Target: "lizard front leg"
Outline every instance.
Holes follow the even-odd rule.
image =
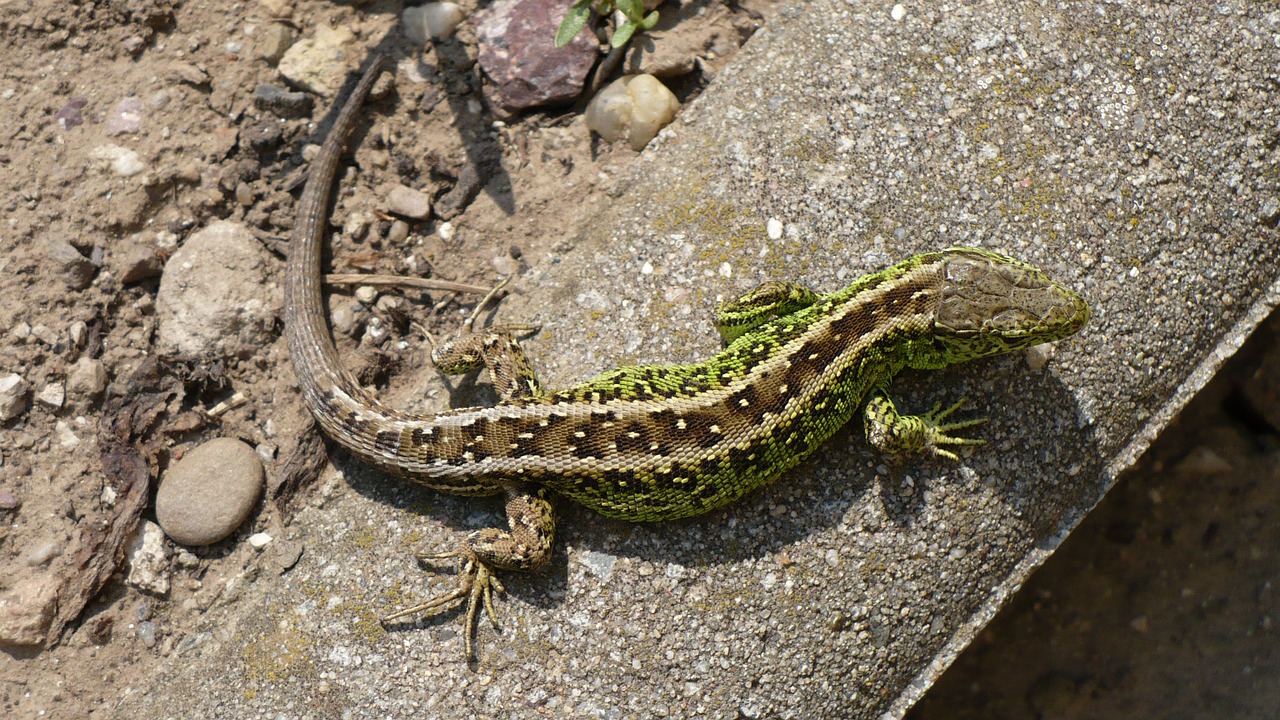
[[[883,386],[877,386],[871,393],[865,409],[865,429],[868,442],[882,452],[892,454],[926,453],[958,461],[957,455],[941,445],[969,445],[984,444],[985,440],[950,436],[949,432],[974,426],[986,422],[988,418],[976,418],[951,422],[943,422],[946,418],[960,408],[964,403],[963,399],[943,410],[940,402],[924,415],[901,415]]]

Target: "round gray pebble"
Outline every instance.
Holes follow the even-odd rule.
[[[156,499],[156,514],[158,522],[167,535],[178,543],[190,546],[208,545],[227,537],[249,516],[262,490],[264,475],[261,459],[251,447],[235,439],[217,438],[197,447],[171,466],[161,480]]]

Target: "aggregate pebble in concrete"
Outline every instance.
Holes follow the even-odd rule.
[[[829,289],[917,252],[961,243],[996,248],[1034,263],[1087,295],[1096,311],[1088,328],[1059,346],[1038,372],[1016,355],[901,379],[897,390],[910,409],[966,397],[988,443],[951,464],[913,457],[898,465],[867,450],[856,428],[832,440],[802,467],[724,511],[687,522],[637,527],[564,507],[552,569],[545,576],[507,576],[500,635],[482,620],[477,667],[463,663],[459,617],[449,615],[388,633],[375,618],[451,587],[448,569],[426,574],[407,556],[410,550],[447,548],[467,531],[499,523],[496,504],[444,497],[341,460],[348,484],[296,519],[309,549],[291,572],[244,589],[236,602],[210,612],[205,631],[185,639],[154,685],[123,702],[119,717],[163,717],[179,706],[190,716],[504,717],[853,718],[898,717],[1280,298],[1280,241],[1258,211],[1278,194],[1276,44],[1280,16],[1259,5],[1117,2],[1088,6],[1031,2],[907,5],[893,17],[887,4],[820,1],[790,8],[644,154],[615,206],[594,216],[572,252],[524,277],[525,304],[504,308],[500,321],[544,324],[528,348],[549,387],[563,385],[624,362],[671,362],[705,357],[717,347],[708,317],[714,303],[774,277]],[[436,378],[424,377],[413,398],[444,397]],[[768,237],[769,218],[783,224],[778,240]],[[442,403],[405,402],[413,410],[438,409]]]

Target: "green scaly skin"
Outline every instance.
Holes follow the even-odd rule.
[[[986,249],[958,248],[918,255],[827,295],[786,283],[769,282],[716,310],[716,324],[727,345],[705,361],[681,365],[623,367],[556,393],[543,390],[510,327],[465,335],[434,350],[431,360],[449,374],[487,368],[503,400],[496,407],[456,409],[426,416],[407,415],[380,404],[342,366],[327,331],[319,289],[319,258],[330,190],[342,143],[380,67],[375,61],[342,111],[315,162],[300,204],[286,272],[286,332],[303,397],[325,433],[365,461],[443,492],[461,495],[504,495],[509,528],[477,530],[451,551],[419,557],[457,559],[460,580],[456,590],[387,617],[388,621],[417,613],[432,614],[466,603],[466,654],[470,657],[478,607],[483,605],[496,623],[491,594],[502,591],[493,570],[533,570],[545,564],[553,547],[555,521],[548,493],[561,495],[605,515],[633,521],[660,521],[700,514],[730,503],[793,468],[864,408],[868,441],[889,453],[924,452],[956,459],[944,446],[979,442],[947,434],[982,421],[943,422],[960,404],[920,416],[900,416],[887,394],[888,383],[904,368],[935,369],[1067,337],[1086,324],[1090,311],[1081,297],[1031,266]]]

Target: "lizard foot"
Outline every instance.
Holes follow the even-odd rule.
[[[987,422],[987,417],[967,419],[954,422],[943,422],[946,418],[964,405],[966,399],[963,398],[943,410],[940,401],[931,410],[919,417],[925,426],[924,436],[925,448],[934,455],[944,457],[954,461],[958,460],[957,454],[938,446],[943,445],[978,445],[985,444],[985,440],[978,438],[953,437],[947,434],[951,431],[972,427]]]
[[[499,626],[492,600],[493,593],[504,594],[504,587],[488,566],[469,552],[462,550],[432,554],[415,554],[419,560],[436,560],[458,558],[458,583],[456,588],[415,606],[396,612],[383,618],[381,622],[385,624],[410,615],[435,616],[466,602],[466,610],[464,631],[465,654],[468,661],[475,659],[474,638],[479,609],[482,604],[494,626]]]
[[[899,455],[913,453],[924,453],[958,461],[957,454],[941,446],[948,445],[971,445],[984,444],[984,440],[950,436],[950,432],[985,423],[987,418],[966,419],[948,423],[945,419],[964,405],[963,399],[944,409],[940,402],[928,412],[920,415],[901,415],[884,391],[876,391],[869,400],[865,412],[866,435],[869,442],[883,452]]]

